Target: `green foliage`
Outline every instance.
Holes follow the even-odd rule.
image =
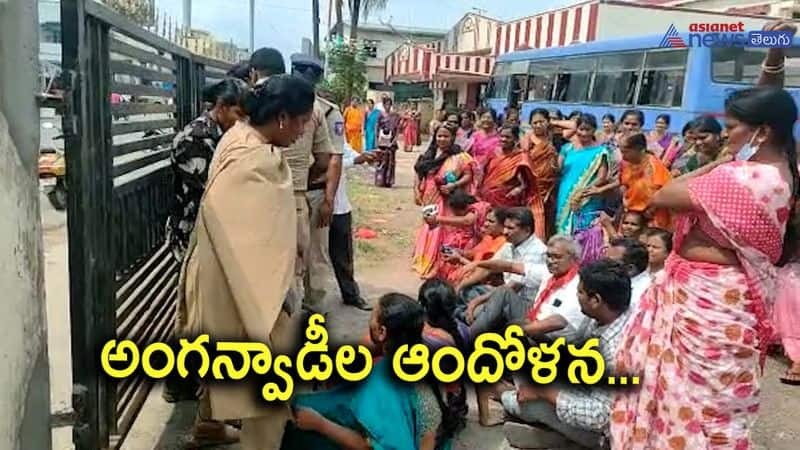
[[[155,12],[152,1],[144,0],[105,0],[104,2],[113,9],[125,16],[137,24],[144,27],[155,25]]]
[[[336,42],[331,45],[326,53],[328,64],[328,76],[322,87],[332,93],[334,101],[341,105],[346,105],[353,96],[364,98],[368,87],[366,57],[363,48],[347,42]]]

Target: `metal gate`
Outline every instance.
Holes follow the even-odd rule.
[[[208,81],[222,78],[229,65],[192,54],[171,42],[145,30],[94,0],[62,0],[63,75],[66,88],[63,124],[68,172],[68,223],[71,321],[73,368],[74,443],[78,450],[118,448],[133,424],[153,384],[136,377],[116,383],[101,373],[99,359],[101,345],[110,338],[133,339],[138,345],[168,338],[172,328],[179,265],[165,243],[165,222],[175,196],[168,150],[177,128],[183,126],[199,113],[201,87]],[[111,93],[132,97],[130,102],[111,102]]]

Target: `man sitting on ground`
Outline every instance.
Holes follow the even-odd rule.
[[[505,285],[495,288],[486,287],[484,293],[470,300],[464,314],[473,336],[486,332],[495,331],[513,321],[520,319],[528,309],[542,280],[546,273],[545,260],[546,247],[533,233],[533,216],[528,208],[511,208],[508,212],[505,222],[504,233],[508,241],[492,259],[473,263],[478,270],[461,284],[460,288],[473,285],[488,278],[492,274],[504,274]]]
[[[619,238],[611,241],[606,251],[606,256],[611,259],[619,262],[623,264],[628,275],[631,279],[631,302],[632,306],[636,306],[644,293],[651,286],[652,278],[648,271],[649,259],[649,255],[646,247],[640,241],[630,238]]]
[[[570,237],[562,235],[555,235],[548,241],[547,258],[547,268],[549,273],[543,279],[534,301],[525,315],[523,329],[527,335],[534,338],[538,341],[553,341],[563,336],[569,344],[581,337],[578,333],[586,317],[581,311],[577,296],[579,280],[578,274],[580,260],[582,252],[580,245]]]
[[[513,447],[536,448],[564,447],[567,440],[589,448],[599,448],[608,428],[613,392],[607,388],[596,386],[577,386],[561,387],[557,385],[539,386],[527,384],[516,387],[517,391],[508,391],[502,394],[502,403],[507,413],[527,423],[543,424],[561,434],[552,433],[545,429],[507,422],[503,428],[509,442]],[[622,332],[630,315],[631,283],[625,268],[621,263],[606,258],[584,266],[579,272],[578,300],[583,313],[592,319],[586,321],[580,332],[585,338],[599,338],[599,350],[604,359],[606,376],[614,373],[615,356],[622,337]]]

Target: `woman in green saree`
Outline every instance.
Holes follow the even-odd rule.
[[[595,141],[596,119],[592,114],[581,114],[577,120],[577,131],[575,137],[561,148],[559,156],[559,164],[561,175],[557,197],[556,229],[558,234],[573,235],[580,231],[590,228],[604,206],[603,198],[597,188],[605,184],[608,176],[608,152],[606,146]]]
[[[297,395],[294,401],[295,420],[287,427],[282,446],[282,450],[319,450],[336,449],[359,450],[449,450],[457,422],[443,413],[447,408],[435,383],[408,384],[397,379],[392,372],[392,359],[396,350],[406,344],[411,345],[422,343],[424,311],[418,302],[402,294],[387,294],[382,297],[373,311],[369,324],[371,340],[379,345],[382,351],[381,357],[374,365],[371,374],[361,383],[343,386],[324,392]]]

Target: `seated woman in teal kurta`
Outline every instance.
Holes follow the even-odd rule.
[[[411,345],[422,343],[423,311],[419,303],[402,294],[387,294],[381,298],[370,319],[371,340],[381,346],[384,356],[376,363],[367,379],[358,384],[344,386],[324,392],[297,395],[294,402],[295,414],[294,422],[287,427],[282,446],[282,450],[317,450],[336,449],[359,450],[446,450],[450,448],[455,423],[442,413],[445,407],[440,392],[428,383],[407,384],[395,378],[391,368],[393,352],[405,343]]]

